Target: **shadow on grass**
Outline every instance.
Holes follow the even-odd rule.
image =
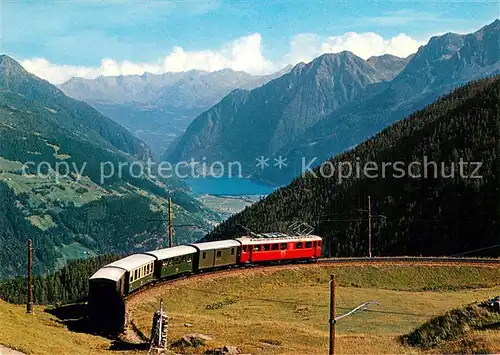
[[[43,311],[55,316],[58,320],[58,322],[63,324],[71,331],[76,332],[93,334],[95,333],[92,328],[88,320],[87,313],[87,307],[85,303],[78,303],[74,304],[65,305],[53,308],[47,308]]]
[[[89,310],[86,303],[76,303],[72,304],[64,305],[51,308],[47,308],[43,311],[56,317],[59,323],[64,324],[70,331],[104,336],[110,339],[114,339],[118,337],[120,333],[119,331],[109,332],[104,331],[99,327],[92,323],[89,318]]]
[[[46,308],[44,311],[56,317],[58,322],[65,325],[70,331],[75,332],[102,336],[113,341],[109,349],[109,350],[124,351],[141,351],[149,349],[149,339],[137,328],[133,322],[130,323],[127,330],[129,332],[133,332],[138,339],[140,339],[141,343],[134,343],[128,342],[118,333],[104,333],[96,330],[92,325],[88,317],[88,311],[86,303],[77,303],[51,308]]]

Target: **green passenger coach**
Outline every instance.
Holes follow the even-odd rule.
[[[238,262],[239,258],[241,243],[234,240],[226,240],[222,241],[219,241],[203,243],[189,244],[198,250],[195,261],[195,270],[202,270],[210,268],[216,268],[218,267],[234,265]]]
[[[182,274],[191,273],[193,272],[193,264],[197,250],[196,248],[186,245],[178,246],[144,253],[156,258],[155,265],[155,277],[159,279],[162,278],[167,278]]]
[[[108,267],[113,267],[122,269],[126,271],[124,283],[124,295],[128,294],[144,285],[153,281],[154,271],[154,264],[155,258],[152,256],[144,254],[134,254],[105,266]]]

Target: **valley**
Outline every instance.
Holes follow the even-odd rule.
[[[102,77],[92,80],[80,78],[73,78],[58,86],[67,95],[86,102],[93,106],[101,113],[127,128],[130,132],[146,142],[153,150],[158,157],[162,156],[169,146],[183,133],[194,118],[214,105],[233,90],[240,88],[250,89],[260,86],[289,71],[291,67],[286,67],[270,75],[251,75],[244,72],[225,69],[211,73],[199,70],[194,70],[178,73],[166,73],[161,75],[148,73],[142,75],[110,77]]]
[[[137,175],[129,166],[142,166],[152,159],[153,154],[147,145],[126,130],[85,103],[71,99],[49,83],[29,73],[17,62],[3,54],[0,58],[0,161],[0,198],[3,208],[0,217],[0,231],[3,247],[0,257],[0,278],[16,276],[24,270],[24,260],[15,254],[32,238],[35,245],[35,273],[49,272],[65,264],[67,260],[108,252],[121,253],[158,246],[165,242],[165,228],[162,223],[147,221],[152,219],[159,220],[166,212],[168,197],[174,196],[176,220],[196,227],[178,230],[177,242],[194,241],[202,237],[215,221],[219,222],[222,218],[189,195],[186,187],[177,179],[160,179],[154,176]],[[129,168],[109,172],[103,168],[121,166]],[[130,204],[135,206],[134,211],[130,210]]]
[[[240,212],[254,203],[261,199],[265,198],[265,195],[238,195],[234,196],[218,195],[204,194],[197,197],[198,200],[201,201],[204,205],[213,210],[225,218],[228,218],[233,215]]]
[[[218,177],[205,176],[207,177],[191,178],[184,180],[189,187],[192,194],[196,198],[208,208],[211,209],[223,217],[227,218],[241,211],[259,200],[263,199],[269,194],[277,188],[270,186],[255,182],[247,178],[227,177]]]

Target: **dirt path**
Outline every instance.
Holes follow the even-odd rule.
[[[0,345],[0,355],[25,355],[25,354],[18,351],[13,350],[9,348],[5,347],[2,345]]]

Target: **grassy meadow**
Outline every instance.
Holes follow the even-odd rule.
[[[492,267],[448,266],[329,266],[311,265],[246,270],[207,276],[198,276],[162,286],[133,299],[129,305],[135,325],[145,334],[149,334],[152,313],[158,306],[160,298],[164,298],[167,310],[171,318],[169,332],[170,338],[174,340],[189,332],[199,332],[214,337],[210,346],[236,345],[246,352],[253,354],[326,354],[328,349],[329,278],[331,273],[336,274],[337,286],[336,295],[337,315],[343,314],[365,301],[376,300],[379,304],[339,321],[336,327],[337,335],[337,353],[419,353],[422,349],[403,346],[398,337],[409,332],[431,318],[442,314],[450,309],[495,295],[500,295],[500,281],[497,268]],[[476,334],[477,341],[496,339],[496,345],[500,339],[500,331],[489,331]],[[425,350],[440,352],[446,348]],[[453,349],[453,344],[447,343],[448,350]],[[184,323],[193,324],[190,328],[185,328]],[[500,351],[497,344],[492,350]]]
[[[337,284],[336,295],[337,315],[343,314],[364,301],[375,300],[381,303],[339,321],[336,327],[336,354],[378,354],[473,353],[479,350],[500,353],[500,332],[498,328],[471,332],[461,337],[427,349],[403,345],[399,338],[432,319],[452,309],[496,295],[500,295],[500,281],[498,277],[498,267],[487,266],[387,265],[353,265],[310,265],[243,269],[196,276],[161,285],[132,297],[128,303],[129,312],[135,326],[147,337],[150,333],[152,315],[162,297],[170,318],[169,342],[174,343],[187,333],[203,333],[214,338],[201,348],[172,348],[178,353],[202,354],[206,349],[227,345],[237,346],[244,352],[254,354],[326,354],[328,347],[329,282],[331,272],[336,275]],[[25,307],[10,305],[0,300],[0,343],[28,354],[147,354],[132,344],[129,349],[113,350],[113,341],[102,337],[70,331],[52,315],[44,311],[44,307],[36,307],[34,316],[25,315]],[[139,337],[128,331],[128,339],[131,343],[139,341]]]

